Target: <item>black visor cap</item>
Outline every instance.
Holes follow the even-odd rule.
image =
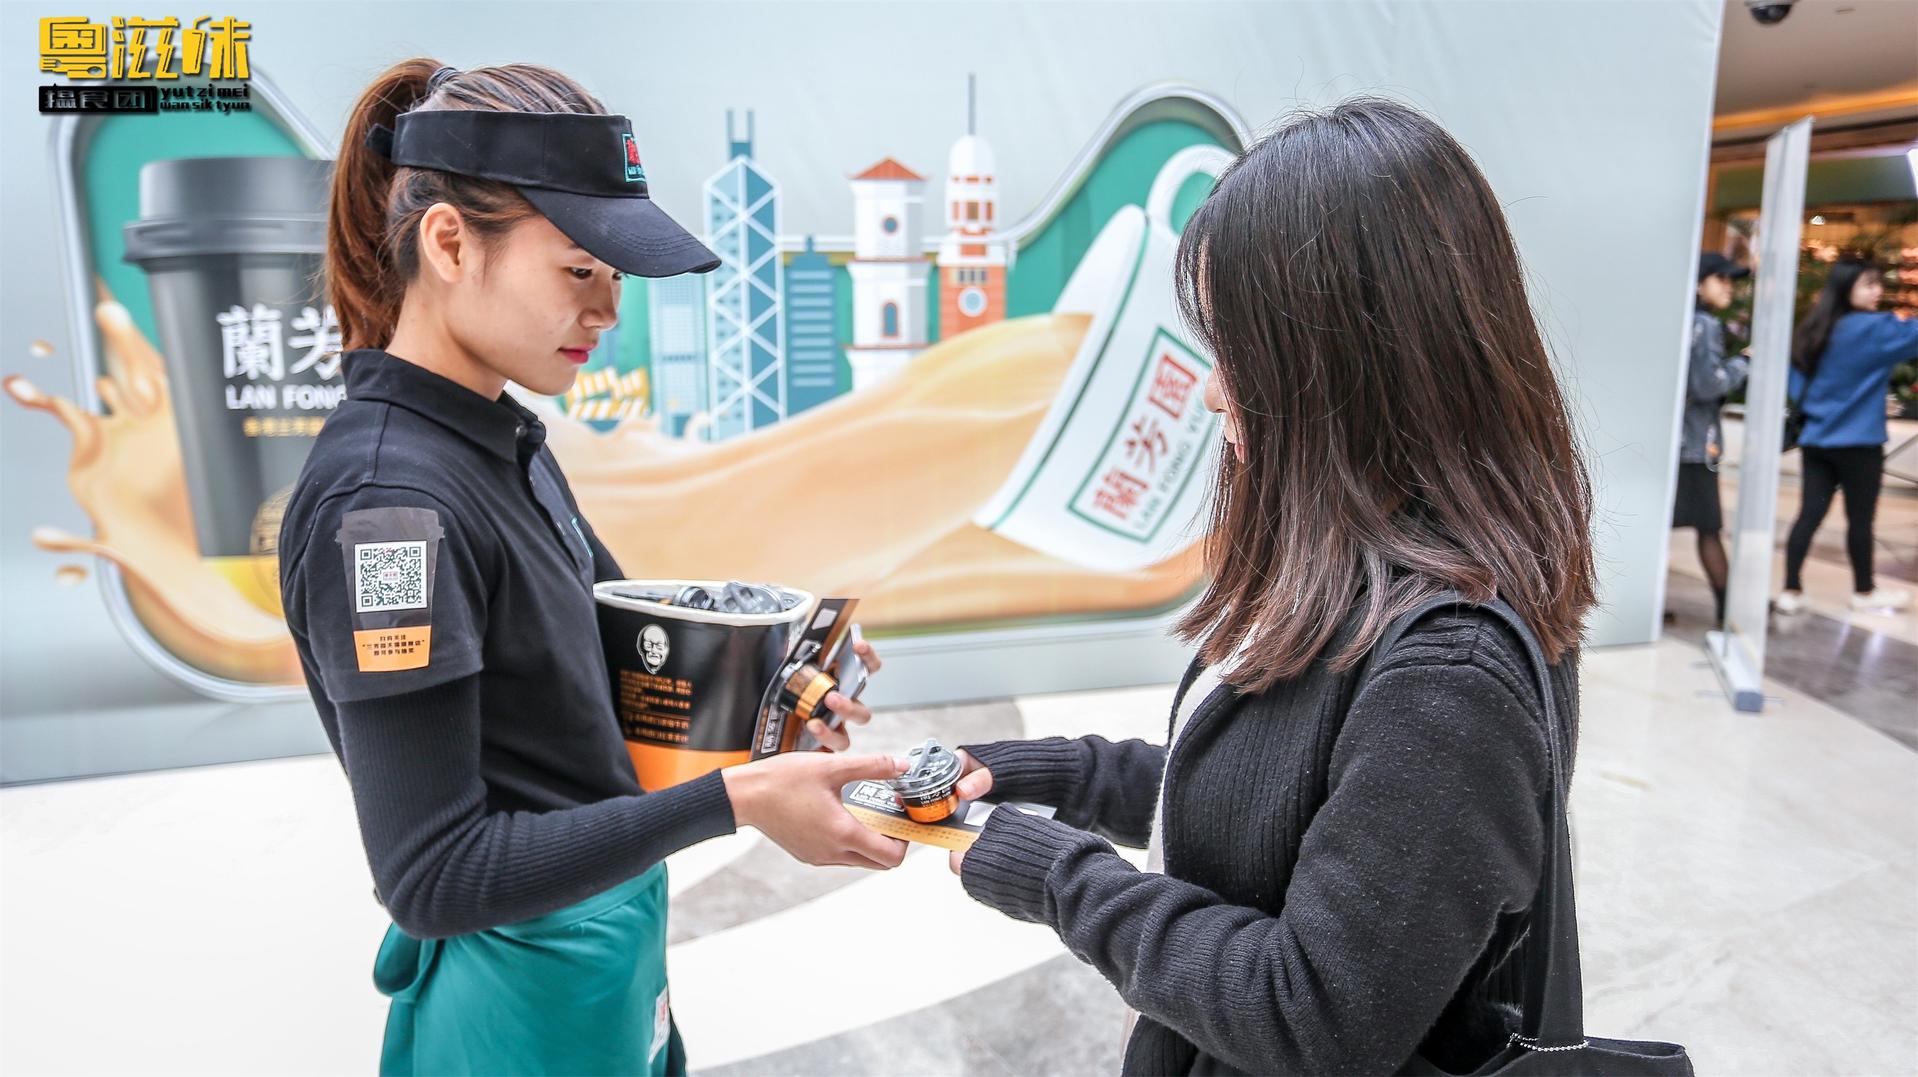
[[[717,255],[659,208],[649,197],[646,178],[629,120],[625,116],[566,113],[535,113],[477,110],[425,110],[400,114],[393,128],[375,126],[367,133],[367,146],[396,164],[457,173],[511,184],[561,232],[595,257],[624,273],[656,278],[711,271],[720,264]]]
[[[1715,252],[1705,252],[1700,255],[1697,280],[1701,282],[1706,278],[1715,275],[1723,276],[1730,280],[1738,280],[1750,275],[1750,269],[1738,264],[1722,254]]]

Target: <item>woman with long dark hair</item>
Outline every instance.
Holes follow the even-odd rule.
[[[1479,605],[1453,605],[1421,618],[1388,654],[1372,654],[1387,625],[1433,596],[1456,591],[1474,604],[1500,598],[1520,615],[1549,661],[1556,712],[1575,720],[1582,619],[1595,600],[1589,481],[1498,200],[1468,153],[1435,122],[1398,103],[1362,98],[1287,121],[1229,167],[1182,234],[1178,279],[1184,313],[1218,361],[1205,396],[1227,428],[1207,546],[1211,584],[1178,628],[1198,649],[1170,715],[1170,746],[1092,737],[971,745],[962,796],[996,795],[1057,805],[1056,820],[1000,811],[955,865],[969,894],[1013,916],[1046,924],[1112,982],[1137,1015],[1124,1056],[1125,1073],[1392,1073],[1417,1054],[1451,1072],[1469,1072],[1512,1042],[1519,993],[1512,956],[1529,930],[1548,834],[1542,809],[1552,785],[1546,705],[1520,636]],[[1106,839],[1149,849],[1143,873],[1113,852]]]
[[[1883,293],[1882,269],[1864,258],[1844,258],[1835,263],[1811,310],[1794,334],[1790,391],[1805,419],[1799,439],[1802,459],[1801,508],[1787,539],[1785,588],[1774,603],[1779,613],[1798,614],[1810,606],[1803,592],[1802,571],[1813,537],[1830,507],[1835,491],[1843,489],[1847,522],[1847,554],[1853,574],[1852,610],[1903,608],[1911,599],[1907,589],[1876,587],[1874,576],[1874,521],[1882,480],[1887,424],[1888,379],[1894,367],[1918,355],[1918,322],[1876,310]]]

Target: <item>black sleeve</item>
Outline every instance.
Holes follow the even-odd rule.
[[[364,485],[322,503],[289,582],[289,615],[302,623],[323,690],[335,704],[401,694],[471,676],[482,669],[487,620],[490,536],[483,521],[463,521],[433,495],[406,487]]]
[[[1165,763],[1165,747],[1134,739],[1115,743],[1097,735],[1074,739],[1052,738],[962,746],[993,773],[993,798],[1027,801],[1056,807],[1058,820],[1072,827],[1101,833],[1119,844],[1142,848],[1148,844]]]
[[[1177,879],[1136,870],[1098,839],[1053,821],[1011,812],[995,812],[963,861],[962,883],[975,898],[1014,917],[1052,926],[1073,953],[1100,970],[1130,1005],[1247,1073],[1390,1073],[1410,1057],[1491,939],[1502,914],[1530,908],[1545,848],[1541,800],[1550,784],[1540,704],[1520,702],[1509,679],[1470,663],[1388,669],[1373,677],[1353,701],[1333,751],[1327,798],[1308,827],[1278,916],[1229,903],[1213,892]]]
[[[402,695],[346,702],[337,706],[341,756],[351,788],[364,845],[378,892],[395,924],[414,938],[447,937],[520,921],[564,908],[639,874],[672,852],[736,829],[722,777],[716,772],[663,791],[546,812],[488,812],[481,775],[480,679],[469,677]]]

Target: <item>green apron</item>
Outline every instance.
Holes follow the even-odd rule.
[[[492,1074],[683,1074],[684,1058],[670,1015],[666,978],[667,884],[663,862],[637,877],[565,909],[530,920],[445,939],[417,940],[391,926],[375,960],[376,987],[391,998],[380,1068],[383,1075]]]

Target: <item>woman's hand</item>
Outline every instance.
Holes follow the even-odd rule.
[[[992,775],[990,769],[981,764],[961,748],[958,753],[962,766],[961,777],[955,788],[962,801],[978,800],[988,794],[992,787]],[[953,850],[949,856],[950,869],[955,876],[961,874],[965,854],[963,850]]]
[[[844,808],[840,796],[844,786],[856,780],[884,780],[900,776],[907,768],[905,761],[888,755],[847,755],[801,752],[787,753],[721,770],[737,826],[753,826],[802,863],[888,869],[900,865],[906,850],[905,842],[878,834],[859,823]]]
[[[821,719],[812,719],[807,724],[807,730],[825,748],[835,752],[844,752],[850,747],[850,736],[846,729],[848,725],[865,725],[872,719],[872,712],[863,704],[836,690],[827,694],[823,702],[827,709],[840,719],[839,728],[831,728]],[[883,663],[871,645],[862,639],[854,645],[854,650],[864,665],[869,676],[878,672]]]

